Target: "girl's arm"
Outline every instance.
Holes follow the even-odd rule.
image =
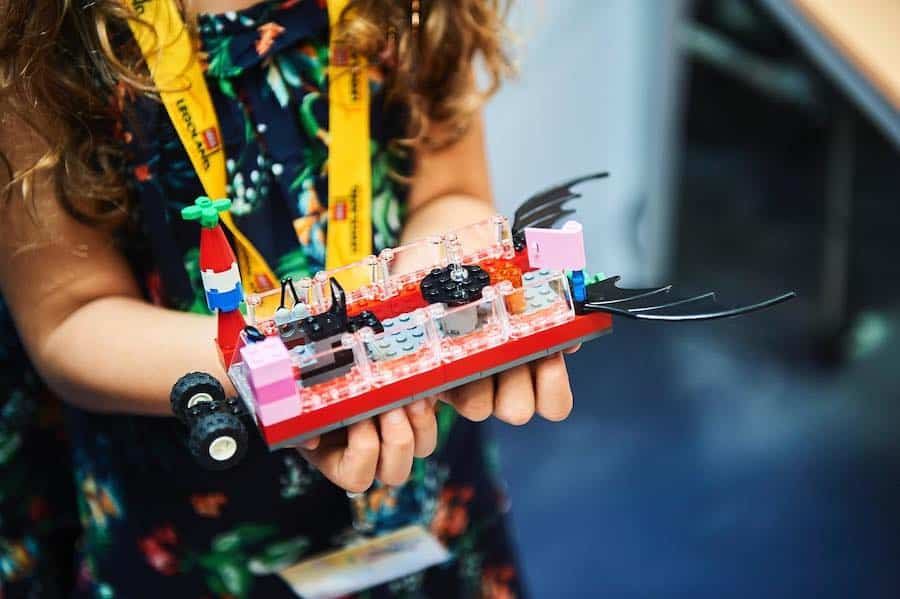
[[[478,117],[460,140],[450,147],[435,152],[419,151],[410,199],[409,214],[402,238],[406,242],[483,220],[496,213],[491,194],[484,140],[483,118]],[[465,417],[479,422],[493,414],[505,422],[518,425],[528,422],[535,412],[552,421],[564,420],[571,411],[573,401],[565,363],[560,353],[544,359],[508,370],[494,377],[472,382],[449,393],[446,398]]]
[[[49,175],[38,176],[34,184],[33,197],[26,201],[20,186],[14,186],[0,205],[0,289],[31,360],[51,389],[73,404],[94,411],[169,415],[168,396],[172,382],[189,370],[206,370],[226,382],[211,342],[216,326],[211,318],[168,310],[145,303],[129,266],[106,232],[73,219],[58,203]],[[11,128],[8,122],[3,128],[4,147],[14,169],[32,164],[42,143],[22,127]]]
[[[483,118],[479,114],[464,135],[451,146],[434,151],[422,149],[417,150],[417,159],[409,200],[409,211],[401,239],[403,243],[457,228],[486,219],[496,213],[492,196],[485,147]],[[437,127],[437,136],[443,132]]]
[[[32,202],[24,201],[21,186],[13,187],[8,197],[0,199],[0,293],[7,304],[29,356],[43,379],[63,399],[88,410],[171,416],[168,398],[172,383],[189,370],[207,371],[217,377],[231,394],[229,380],[220,367],[212,341],[215,331],[215,319],[156,307],[145,302],[126,260],[114,245],[110,236],[73,218],[59,205],[49,176],[37,176]],[[425,399],[380,415],[378,425],[371,419],[356,423],[340,433],[306,443],[304,453],[328,479],[349,491],[364,491],[375,477],[392,486],[402,483],[410,472],[413,456],[425,457],[434,450],[437,434],[433,405]],[[41,142],[24,127],[11,127],[8,121],[0,119],[0,144],[14,169],[30,166],[40,155]]]

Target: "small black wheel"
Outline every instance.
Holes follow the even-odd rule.
[[[172,388],[170,395],[171,408],[176,417],[186,424],[189,420],[189,410],[200,403],[209,402],[225,402],[225,392],[220,382],[210,374],[202,372],[190,372],[179,379]]]
[[[194,457],[202,466],[214,470],[225,470],[239,463],[246,452],[248,443],[246,427],[238,417],[230,413],[219,411],[201,415],[192,421],[190,427],[189,448]]]

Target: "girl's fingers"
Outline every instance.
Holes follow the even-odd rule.
[[[566,366],[562,354],[558,353],[534,363],[534,380],[536,399],[536,411],[547,420],[556,421],[564,420],[571,412],[573,405],[573,398],[569,382]]]
[[[378,463],[380,444],[378,433],[372,420],[367,419],[349,426],[346,431],[346,444],[341,441],[334,444],[320,444],[314,449],[300,449],[301,454],[327,478],[337,485],[351,492],[362,492],[368,489],[373,481]]]
[[[570,354],[577,352],[581,347],[583,345],[580,343],[574,346],[563,350],[563,353]]]
[[[470,420],[478,422],[485,420],[492,414],[494,406],[494,386],[493,377],[486,377],[469,383],[446,393],[446,400],[453,405],[459,414]]]
[[[405,410],[411,426],[414,438],[414,456],[420,458],[428,457],[434,450],[437,443],[437,425],[433,403],[426,398],[416,401],[406,406]]]
[[[303,442],[300,445],[301,448],[309,450],[313,450],[318,447],[321,439],[320,436],[316,436]]]
[[[385,484],[394,486],[402,484],[409,476],[414,456],[425,457],[435,450],[437,429],[433,400],[425,399],[385,413],[379,417],[380,434],[371,418],[351,425],[346,430],[346,435],[316,437],[303,443],[299,449],[306,459],[337,485],[351,492],[362,492],[368,489],[376,476]],[[496,399],[494,395],[494,376],[474,381],[444,396],[461,415],[472,420],[481,421],[493,414],[503,421],[516,425],[527,423],[536,412],[550,421],[561,421],[571,413],[573,402],[565,363],[561,352],[528,366],[522,365],[496,376]]]
[[[520,365],[497,375],[497,389],[494,401],[494,414],[498,419],[513,425],[523,425],[531,419],[535,410],[535,392],[531,372],[528,365]]]
[[[376,477],[386,485],[396,486],[405,482],[411,472],[415,446],[415,440],[412,428],[404,408],[396,408],[379,415],[379,425],[381,436],[381,449],[376,473]]]

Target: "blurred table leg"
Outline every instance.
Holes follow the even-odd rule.
[[[852,207],[855,152],[855,111],[846,101],[842,100],[832,128],[826,174],[824,242],[820,306],[817,320],[818,334],[818,351],[823,359],[830,363],[840,362],[844,355],[846,335],[853,317],[848,299],[849,293]]]

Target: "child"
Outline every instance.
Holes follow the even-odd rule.
[[[369,591],[369,596],[521,596],[502,516],[504,500],[476,426],[425,399],[305,444],[299,451],[268,453],[257,438],[240,467],[226,473],[208,473],[194,464],[184,445],[184,429],[171,415],[167,399],[171,383],[190,369],[213,372],[227,385],[211,344],[215,327],[203,304],[197,264],[197,226],[179,222],[178,211],[204,192],[164,109],[154,94],[127,24],[147,2],[106,0],[83,3],[8,1],[2,14],[0,54],[1,143],[9,181],[0,214],[0,292],[6,307],[0,314],[5,355],[2,377],[8,412],[25,413],[41,392],[37,376],[64,401],[83,533],[78,549],[77,596],[126,597],[293,596],[276,572],[308,556],[341,546],[354,517],[345,491],[369,491],[356,506],[358,522],[381,531],[410,523],[422,523],[449,548],[455,560]],[[307,276],[323,268],[327,218],[327,64],[330,33],[370,60],[373,238],[376,250],[487,218],[492,212],[479,108],[484,97],[473,88],[472,60],[481,55],[495,88],[507,68],[501,45],[502,28],[497,0],[352,0],[335,32],[329,32],[328,6],[323,0],[187,0],[178,8],[196,32],[224,142],[233,218],[280,276]],[[525,424],[535,412],[553,421],[567,417],[573,403],[561,355],[468,385],[443,398],[465,418],[479,422],[492,414],[512,424]],[[31,492],[27,479],[5,499],[0,563],[4,577],[46,592],[49,557],[42,557],[40,543],[49,535],[38,513],[12,520],[11,499]],[[36,445],[31,420],[23,417],[1,430],[16,442],[4,455],[6,469],[55,449]]]

